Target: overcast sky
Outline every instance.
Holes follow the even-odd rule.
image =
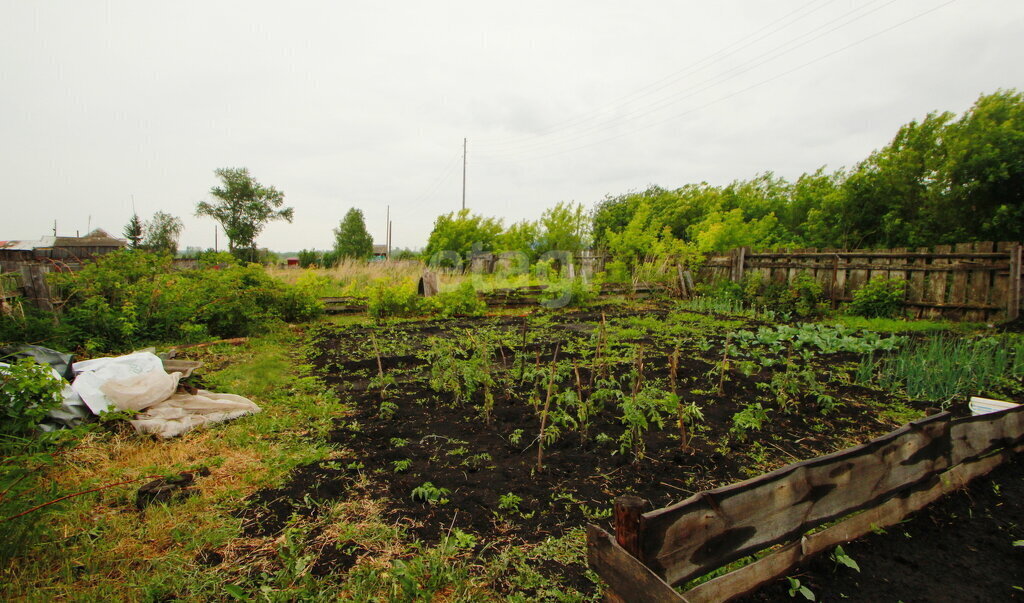
[[[161,209],[185,220],[181,246],[213,246],[214,221],[194,217],[195,203],[208,197],[218,167],[247,167],[261,183],[280,188],[295,211],[294,223],[271,223],[257,243],[279,251],[331,247],[333,228],[350,206],[362,209],[376,241],[384,242],[386,205],[391,204],[395,247],[424,246],[436,216],[461,207],[463,137],[468,138],[467,208],[511,222],[536,216],[559,200],[592,205],[603,198],[656,184],[670,189],[700,180],[719,185],[769,170],[791,179],[826,164],[830,169],[852,165],[889,141],[900,125],[934,110],[965,111],[979,95],[1003,88],[1024,89],[1024,3],[1020,0],[804,0],[689,2],[524,1],[516,2],[120,2],[3,0],[0,6],[0,146],[3,215],[0,239],[29,239],[52,233],[54,218],[62,236],[99,226],[119,236],[134,206],[144,220]]]

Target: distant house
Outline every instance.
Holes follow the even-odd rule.
[[[96,229],[82,237],[44,236],[38,240],[20,241],[0,241],[0,265],[5,270],[14,270],[13,264],[24,262],[43,262],[56,261],[66,263],[77,263],[98,257],[127,246],[127,241],[113,237],[101,229]]]
[[[372,260],[376,261],[383,260],[387,259],[388,253],[387,245],[383,244],[373,244],[373,255]]]

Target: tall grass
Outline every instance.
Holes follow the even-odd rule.
[[[304,274],[311,274],[328,279],[327,286],[322,289],[324,296],[354,296],[365,297],[378,284],[384,284],[388,286],[405,285],[415,287],[418,279],[424,269],[423,263],[417,260],[410,260],[371,262],[361,260],[345,259],[336,266],[329,268],[312,268],[306,269],[294,268],[268,267],[267,272],[272,276],[289,284],[295,284]]]
[[[874,383],[885,389],[904,391],[909,398],[939,402],[946,409],[955,399],[991,392],[1013,393],[1022,389],[1020,383],[1014,384],[1011,380],[1024,376],[1024,338],[1009,336],[972,339],[937,336],[909,344],[893,355],[878,358],[871,356],[863,358],[857,373],[857,381],[862,384]]]

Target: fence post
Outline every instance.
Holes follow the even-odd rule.
[[[1010,269],[1009,282],[1007,294],[1007,320],[1011,321],[1016,319],[1020,316],[1021,298],[1022,276],[1022,245],[1019,243],[1010,248]]]
[[[634,557],[643,562],[640,545],[642,530],[642,514],[648,506],[648,501],[639,497],[626,495],[616,498],[614,502],[614,516],[616,541],[624,550]]]
[[[42,266],[31,264],[23,264],[19,267],[23,278],[23,286],[26,298],[32,301],[39,309],[50,312],[54,311],[48,286],[45,277],[45,272]]]

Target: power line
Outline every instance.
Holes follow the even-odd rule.
[[[490,142],[485,137],[478,141],[485,146],[501,146],[518,143],[517,139],[525,138],[529,139],[539,136],[545,136],[555,131],[567,128],[572,125],[600,115],[619,106],[628,105],[631,100],[645,97],[669,86],[696,70],[704,63],[713,63],[729,57],[754,43],[781,31],[794,23],[836,1],[829,0],[824,4],[798,17],[792,21],[761,36],[750,40],[753,36],[798,13],[815,4],[821,0],[814,0],[790,12],[743,37],[700,59],[691,63],[672,74],[666,76],[631,93],[622,96],[595,110],[550,126],[537,133],[504,140],[500,139]],[[741,46],[729,52],[728,51],[737,45]],[[740,44],[747,40],[746,44]]]
[[[800,64],[796,67],[741,89],[735,91],[695,107],[687,111],[647,125],[632,131],[614,135],[586,144],[565,149],[558,152],[533,158],[535,160],[547,159],[606,142],[676,120],[743,93],[754,89],[809,67],[813,64],[877,37],[890,32],[920,18],[956,2],[956,0],[949,0],[939,5],[909,17],[892,26],[829,52]]]
[[[776,75],[717,98],[709,102],[680,113],[674,114],[666,118],[640,126],[629,131],[616,134],[585,144],[564,149],[543,155],[528,157],[521,159],[543,159],[560,155],[607,142],[664,124],[716,104],[800,70],[834,55],[849,49],[943,8],[958,0],[951,0],[922,12],[879,31],[780,73]],[[522,151],[520,155],[529,154],[529,151]],[[572,140],[565,140],[560,143],[570,142]],[[498,160],[491,160],[492,164]]]
[[[575,132],[568,132],[546,140],[537,138],[531,142],[520,143],[520,148],[505,151],[514,155],[528,153],[582,139],[593,133],[597,133],[652,114],[699,93],[713,88],[773,61],[876,12],[898,1],[892,0],[861,14],[846,19],[852,15],[863,10],[879,0],[875,0],[845,13],[799,36],[765,51],[760,57],[699,82],[690,87],[665,97],[646,106],[584,128]],[[823,28],[840,21],[844,21],[829,30]],[[813,36],[798,44],[797,42],[809,36]]]

